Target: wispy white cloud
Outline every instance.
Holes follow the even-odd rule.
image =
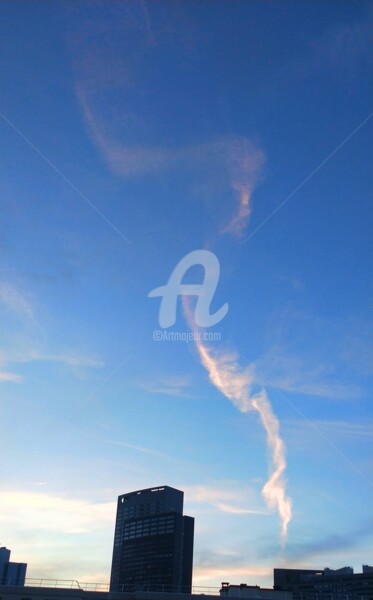
[[[311,540],[289,545],[284,561],[284,565],[296,564],[300,562],[304,563],[306,559],[316,558],[318,560],[323,556],[327,558],[331,556],[335,557],[340,552],[347,549],[351,550],[355,547],[361,544],[362,540],[368,538],[372,539],[372,532],[373,520],[371,518],[360,524],[353,530],[347,530],[327,535],[320,535]]]
[[[135,177],[146,174],[156,174],[163,171],[184,170],[200,173],[199,177],[203,179],[214,173],[214,186],[225,187],[234,198],[233,214],[228,218],[228,222],[221,227],[221,233],[230,234],[239,238],[244,234],[251,212],[251,196],[260,176],[265,160],[264,152],[246,138],[237,136],[227,136],[218,138],[199,144],[169,148],[153,146],[129,145],[108,133],[99,111],[92,108],[88,95],[83,91],[84,87],[80,84],[78,95],[93,141],[99,149],[111,171],[119,177]]]
[[[188,499],[188,502],[206,504],[222,512],[238,515],[269,515],[268,511],[256,506],[257,504],[253,491],[248,486],[244,486],[238,482],[230,481],[224,481],[210,484],[202,484],[185,486],[185,493]],[[252,497],[253,508],[247,508],[248,499]]]
[[[59,533],[84,533],[96,531],[111,526],[115,517],[116,503],[112,502],[97,503],[73,498],[42,493],[19,491],[2,491],[0,498],[0,521],[3,531],[26,531],[33,530],[39,532],[47,531]]]
[[[359,437],[366,438],[373,438],[373,423],[370,419],[362,423],[349,421],[327,420],[318,420],[314,422],[317,427],[323,429],[327,432],[333,433],[338,436],[353,438]]]
[[[16,286],[8,281],[0,281],[0,302],[7,310],[16,315],[29,321],[34,322],[35,318],[34,310],[31,302],[24,292],[23,292]]]
[[[77,375],[81,375],[82,369],[87,368],[99,369],[104,367],[104,363],[101,358],[72,349],[64,349],[60,351],[52,351],[46,350],[45,336],[41,331],[35,316],[35,309],[29,298],[31,294],[20,290],[19,286],[7,281],[0,281],[0,308],[12,314],[16,319],[8,329],[6,339],[4,335],[0,352],[0,382],[9,382],[20,383],[25,379],[22,374],[14,373],[11,367],[25,363],[37,362],[56,363],[65,365],[73,370]]]
[[[373,324],[370,319],[367,320],[361,317],[351,316],[347,319],[344,319],[341,328],[344,333],[341,341],[337,347],[339,355],[338,357],[344,366],[355,373],[360,377],[371,376],[373,373]]]
[[[324,32],[314,43],[315,55],[319,61],[318,65],[337,67],[346,70],[346,68],[356,68],[361,61],[372,62],[371,49],[373,18],[373,12],[371,9],[364,19],[347,22],[338,22]]]
[[[19,383],[23,381],[23,376],[15,373],[4,371],[0,371],[0,382],[8,382]]]
[[[221,221],[218,225],[219,232],[241,237],[248,222],[251,210],[251,197],[260,177],[265,160],[265,154],[261,148],[246,137],[237,135],[213,136],[207,139],[193,139],[176,144],[160,143],[153,131],[164,128],[164,123],[155,116],[150,121],[144,98],[151,104],[154,91],[154,82],[148,78],[153,71],[146,66],[148,60],[157,60],[160,45],[149,42],[149,21],[146,10],[136,15],[120,6],[109,11],[106,24],[93,18],[86,25],[86,35],[72,35],[73,62],[76,75],[76,93],[89,134],[111,172],[118,177],[127,178],[178,171],[192,173],[194,180],[192,186],[212,186],[215,191],[214,213],[222,212]],[[133,53],[133,46],[122,48],[127,36],[136,37],[136,54]],[[189,49],[182,43],[185,35],[184,27],[177,42],[188,55]],[[112,95],[114,89],[123,91],[121,102],[116,102]],[[99,38],[105,51],[97,53],[97,42]],[[112,27],[123,35],[112,36]],[[163,30],[163,38],[167,38],[171,32]],[[157,37],[153,30],[152,38]],[[221,205],[217,212],[217,203]]]
[[[322,437],[331,440],[355,443],[360,442],[371,442],[373,439],[373,423],[370,419],[364,422],[358,422],[338,420],[326,420],[314,419],[310,422],[303,420],[295,419],[293,420],[287,419],[284,424],[290,437],[312,448],[312,441],[315,436],[315,431],[320,433]]]
[[[254,371],[251,365],[245,368],[240,367],[236,353],[219,351],[214,350],[202,343],[190,306],[189,297],[183,295],[182,300],[184,312],[187,322],[195,333],[195,345],[201,362],[208,374],[211,382],[240,412],[245,413],[256,410],[266,434],[267,444],[271,453],[271,468],[269,478],[262,489],[262,493],[269,508],[277,510],[281,524],[281,540],[284,545],[287,538],[289,524],[292,517],[292,500],[286,493],[286,481],[284,476],[286,468],[286,448],[280,433],[279,421],[273,411],[265,390],[261,389],[257,394],[252,393],[254,382]]]
[[[303,394],[304,395],[337,400],[357,399],[362,393],[361,389],[357,386],[324,380],[323,382],[321,375],[317,377],[314,373],[315,378],[312,382],[312,372],[307,370],[306,365],[304,369],[287,373],[283,376],[272,376],[267,373],[267,376],[264,376],[258,372],[257,380],[262,382],[264,385],[271,386],[286,392]]]
[[[347,22],[339,21],[333,23],[307,45],[304,52],[293,58],[278,71],[278,81],[282,83],[284,78],[293,80],[315,77],[321,72],[328,72],[333,79],[347,80],[351,83],[358,73],[360,68],[371,64],[372,60],[371,43],[371,34],[373,23],[373,11],[368,9],[364,18],[353,18]]]
[[[265,160],[265,155],[263,151],[248,141],[250,140],[242,140],[240,148],[236,146],[235,151],[231,153],[233,161],[228,159],[230,166],[230,172],[229,174],[232,188],[238,198],[238,204],[232,216],[229,221],[224,227],[222,233],[229,233],[239,238],[243,236],[251,214],[252,209],[251,202],[251,197],[261,175]]]
[[[249,218],[251,213],[250,198],[251,192],[243,185],[233,184],[234,190],[238,193],[239,197],[239,202],[238,207],[232,217],[228,224],[223,228],[222,233],[230,233],[240,238],[243,234]]]
[[[109,440],[103,440],[107,443],[112,445],[121,446],[130,450],[141,453],[149,455],[159,459],[163,459],[170,460],[174,461],[174,458],[164,453],[152,448],[136,445],[121,441]]]
[[[373,348],[371,336],[372,329],[370,324],[351,319],[325,319],[306,312],[287,309],[276,312],[269,323],[268,328],[269,348],[255,361],[256,381],[262,385],[270,386],[286,392],[334,400],[350,400],[362,397],[364,394],[361,375],[369,375],[371,371]]]
[[[38,348],[32,348],[31,343],[27,348],[27,342],[22,343],[18,339],[16,346],[0,352],[0,366],[6,367],[36,362],[54,363],[64,365],[70,369],[76,376],[81,377],[84,373],[84,369],[102,369],[105,365],[103,360],[98,357],[81,354],[74,352],[64,352],[60,354],[54,354],[43,351]],[[0,382],[7,382],[20,383],[24,381],[24,375],[7,370],[0,370]]]
[[[77,498],[68,492],[56,494],[46,492],[45,487],[41,485],[33,491],[26,489],[2,489],[0,495],[0,527],[2,534],[1,542],[11,548],[14,560],[28,563],[28,577],[59,579],[76,579],[82,582],[87,581],[104,582],[108,580],[110,571],[110,561],[116,510],[116,502],[98,501],[87,497],[83,499]],[[82,559],[76,562],[76,552]]]
[[[165,377],[157,381],[151,383],[143,384],[142,387],[146,392],[157,394],[163,394],[177,397],[182,396],[184,397],[188,395],[187,392],[191,385],[190,377],[186,376],[168,376],[170,377]]]
[[[267,511],[254,509],[242,508],[223,503],[222,504],[221,502],[216,505],[218,509],[222,511],[230,514],[243,515],[260,515],[269,514]]]
[[[85,367],[101,369],[105,366],[103,360],[98,357],[71,352],[63,352],[60,354],[55,354],[42,351],[38,349],[28,348],[30,349],[16,351],[10,356],[9,361],[17,363],[40,362],[45,362],[60,363],[72,367]]]
[[[286,482],[284,476],[286,465],[286,452],[285,445],[280,435],[279,422],[273,411],[264,389],[252,396],[251,391],[254,382],[251,368],[240,369],[237,358],[234,354],[212,352],[197,338],[196,345],[202,364],[206,369],[213,384],[223,394],[243,413],[253,410],[257,411],[266,434],[268,445],[271,451],[271,473],[262,490],[263,495],[269,507],[277,510],[281,521],[281,538],[283,542],[286,540],[289,523],[292,517],[292,501],[286,494]]]

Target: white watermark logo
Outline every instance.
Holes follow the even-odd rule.
[[[183,342],[187,343],[192,342],[202,342],[221,341],[221,332],[212,331],[208,332],[204,331],[168,331],[164,329],[162,330],[157,330],[153,331],[153,340],[157,342]]]
[[[204,250],[195,250],[183,257],[176,266],[170,276],[166,285],[156,288],[149,292],[148,297],[162,297],[159,315],[159,324],[161,328],[166,329],[175,324],[176,320],[177,300],[179,296],[198,296],[196,304],[194,317],[196,325],[200,327],[210,327],[218,323],[226,316],[229,307],[227,302],[222,306],[214,314],[210,315],[210,306],[218,284],[220,273],[220,264],[215,254],[210,251]],[[197,265],[201,265],[204,269],[204,278],[202,284],[183,284],[182,280],[185,274],[191,267]]]

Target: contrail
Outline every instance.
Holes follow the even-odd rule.
[[[257,411],[266,434],[268,446],[271,452],[271,472],[269,478],[263,488],[262,493],[266,502],[269,507],[278,511],[281,522],[281,540],[284,545],[287,537],[288,525],[292,516],[292,500],[286,496],[286,482],[284,476],[286,465],[286,448],[279,431],[279,422],[273,411],[265,390],[263,390],[251,397],[251,390],[254,380],[252,369],[248,368],[241,370],[235,354],[215,354],[202,343],[197,332],[195,344],[202,363],[209,375],[210,380],[217,389],[224,395],[243,413],[253,410]],[[190,313],[184,301],[184,307],[189,322]]]

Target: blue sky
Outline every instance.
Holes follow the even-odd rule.
[[[13,550],[13,559],[29,562],[28,576],[107,582],[109,576],[117,494],[164,483],[185,490],[185,512],[196,517],[194,584],[218,586],[222,580],[272,586],[272,567],[361,567],[372,555],[372,226],[372,7],[370,2],[222,1],[131,1],[123,2],[2,2],[3,85],[1,128],[3,143],[0,302],[1,461],[0,542]],[[220,274],[210,313],[229,303],[228,315],[204,332],[217,334],[205,342],[155,341],[161,298],[148,298],[149,291],[166,284],[178,262],[194,250],[212,251],[220,263]],[[188,333],[193,326],[179,298],[176,322],[166,332]],[[184,283],[203,283],[204,269],[198,264],[186,272]],[[272,500],[262,491],[278,468]],[[284,502],[289,510],[286,535],[281,535]]]

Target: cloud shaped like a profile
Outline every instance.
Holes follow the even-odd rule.
[[[196,139],[195,133],[182,136],[172,133],[179,129],[179,120],[186,117],[190,100],[198,107],[198,96],[191,92],[188,102],[182,95],[180,111],[174,110],[177,101],[172,92],[179,93],[177,81],[167,77],[165,69],[156,69],[157,64],[164,65],[165,49],[171,46],[180,63],[178,71],[182,79],[183,65],[188,62],[193,44],[185,40],[185,22],[174,15],[173,30],[179,22],[179,35],[161,25],[153,26],[148,10],[143,11],[133,5],[110,5],[103,23],[101,11],[93,12],[89,19],[80,25],[80,31],[71,34],[72,60],[76,78],[75,87],[77,97],[89,135],[111,172],[119,178],[136,178],[174,172],[186,173],[204,188],[209,187],[214,189],[216,212],[218,202],[224,215],[218,232],[240,238],[243,234],[251,213],[251,195],[260,178],[266,155],[258,144],[244,136],[208,134]],[[155,98],[169,108],[166,120],[161,114],[153,109]],[[171,93],[162,93],[162,87],[166,82],[171,88]],[[163,73],[163,80],[154,81],[154,73]],[[97,47],[103,48],[102,52],[97,53]],[[185,115],[182,110],[185,101]],[[170,11],[177,11],[173,6]]]

